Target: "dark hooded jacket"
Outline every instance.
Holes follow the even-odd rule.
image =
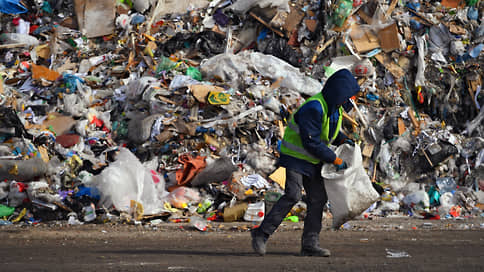
[[[322,123],[323,109],[318,101],[310,101],[299,108],[294,116],[295,120],[299,127],[302,143],[306,150],[315,156],[320,158],[322,162],[331,163],[336,159],[335,153],[324,143],[320,139]],[[336,72],[327,80],[321,92],[328,106],[328,112],[323,114],[330,116],[330,126],[329,135],[333,135],[336,127],[339,116],[338,108],[342,105],[346,111],[350,111],[352,106],[348,99],[357,94],[360,88],[356,80],[349,70],[345,69]],[[321,165],[315,165],[303,160],[281,153],[279,161],[280,166],[287,168],[308,176],[319,173]],[[334,143],[338,145],[344,142],[348,137],[340,131]]]

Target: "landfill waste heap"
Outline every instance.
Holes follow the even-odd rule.
[[[209,221],[245,221],[258,224],[284,191],[285,170],[276,166],[279,144],[292,112],[310,96],[319,92],[329,76],[342,68],[351,69],[362,89],[355,101],[357,106],[344,118],[343,131],[361,147],[364,167],[369,177],[385,189],[381,197],[358,218],[372,218],[386,216],[410,216],[427,219],[484,217],[484,96],[483,92],[484,2],[475,0],[411,1],[230,0],[226,1],[117,0],[32,1],[0,0],[0,225],[45,223],[66,220],[68,224],[101,223],[157,224],[161,222],[191,222],[199,231],[210,229]],[[306,204],[301,200],[285,219],[295,222],[304,218]],[[331,217],[331,202],[325,213],[326,219]]]

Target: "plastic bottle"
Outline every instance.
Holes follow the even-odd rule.
[[[245,221],[254,222],[262,222],[264,218],[265,214],[265,204],[262,200],[261,202],[252,203],[248,204],[248,207],[244,215],[244,219]]]
[[[483,49],[484,48],[484,44],[482,43],[478,45],[473,48],[469,51],[469,55],[473,58],[474,58],[478,57],[480,53]]]
[[[467,16],[469,20],[477,20],[479,15],[479,10],[474,7],[469,7],[468,11]]]
[[[29,34],[30,24],[31,23],[22,19],[20,19],[18,25],[16,27],[16,32],[19,34]]]
[[[83,210],[84,216],[83,218],[85,222],[90,222],[96,219],[96,216],[95,207],[93,203],[92,203],[89,205],[84,207]]]
[[[113,58],[113,54],[109,53],[107,54],[106,54],[89,58],[89,61],[92,66],[96,66],[104,62],[112,59]]]

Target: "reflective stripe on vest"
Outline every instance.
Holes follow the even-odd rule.
[[[281,144],[285,145],[287,147],[302,154],[315,160],[319,160],[319,158],[313,156],[313,155],[306,151],[306,149],[300,147],[284,140],[282,140]]]
[[[296,123],[290,122],[289,121],[288,125],[293,131],[300,135],[299,127]],[[334,138],[329,141],[329,142],[323,139],[320,139],[327,145],[332,144],[332,143],[334,140]],[[302,153],[304,153],[299,151],[301,148],[298,148],[298,152]],[[302,149],[305,150],[303,147]],[[285,142],[284,140],[283,142]],[[295,146],[294,144],[293,146]]]

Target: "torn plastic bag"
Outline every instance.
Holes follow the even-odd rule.
[[[131,199],[143,205],[144,214],[155,214],[161,212],[163,205],[162,199],[165,195],[164,186],[155,185],[156,182],[159,183],[164,181],[156,173],[144,167],[135,155],[125,148],[120,148],[115,161],[102,171],[101,174],[95,177],[94,184],[101,194],[100,205],[107,207],[114,205],[118,211],[130,211]]]
[[[345,144],[338,147],[335,152],[338,157],[343,159],[348,164],[348,168],[338,172],[333,164],[324,164],[321,173],[324,180],[326,191],[331,207],[331,211],[333,215],[333,222],[332,227],[336,229],[349,220],[359,215],[380,198],[378,192],[374,189],[368,176],[363,166],[362,161],[361,149],[357,144],[355,147]]]
[[[12,44],[16,43],[23,44],[26,46],[35,46],[39,45],[39,40],[35,37],[27,34],[11,33],[4,33],[0,35],[0,42],[4,44]]]
[[[288,43],[286,39],[279,37],[275,35],[273,37],[265,39],[258,43],[258,47],[259,51],[265,54],[274,56],[279,58],[287,62],[296,67],[300,67],[302,64],[301,60],[303,59],[303,55],[299,51],[292,48]]]
[[[28,160],[12,160],[4,159],[0,160],[0,180],[32,181],[34,179],[42,176],[46,174],[48,169],[47,165],[42,159],[38,157],[33,158]]]
[[[202,186],[209,183],[216,182],[221,182],[227,180],[231,178],[233,172],[237,170],[237,168],[232,162],[230,158],[226,157],[222,157],[209,164],[198,174],[194,178],[191,183],[192,186]]]
[[[199,52],[209,57],[213,55],[219,54],[224,52],[226,45],[225,36],[213,31],[204,31],[199,33],[183,33],[179,32],[169,40],[162,44],[158,44],[161,51],[166,55],[170,55],[175,53],[181,49],[179,48],[186,48],[188,44],[191,50]]]
[[[430,204],[430,200],[428,195],[426,191],[422,189],[422,190],[417,191],[407,195],[402,200],[405,205],[410,208],[417,212],[429,212]]]
[[[176,189],[171,192],[170,193],[166,199],[172,206],[176,208],[183,209],[187,208],[190,204],[198,203],[200,200],[200,195],[198,191],[194,189],[186,187],[183,186]]]
[[[19,118],[15,110],[11,108],[2,106],[0,109],[0,133],[7,135],[18,137],[24,137],[30,139],[34,138],[25,128],[22,122]]]
[[[193,157],[188,154],[180,155],[178,161],[184,165],[182,169],[177,170],[176,174],[177,184],[180,185],[184,185],[188,183],[200,172],[205,168],[206,164],[205,160],[206,156],[201,156]]]

